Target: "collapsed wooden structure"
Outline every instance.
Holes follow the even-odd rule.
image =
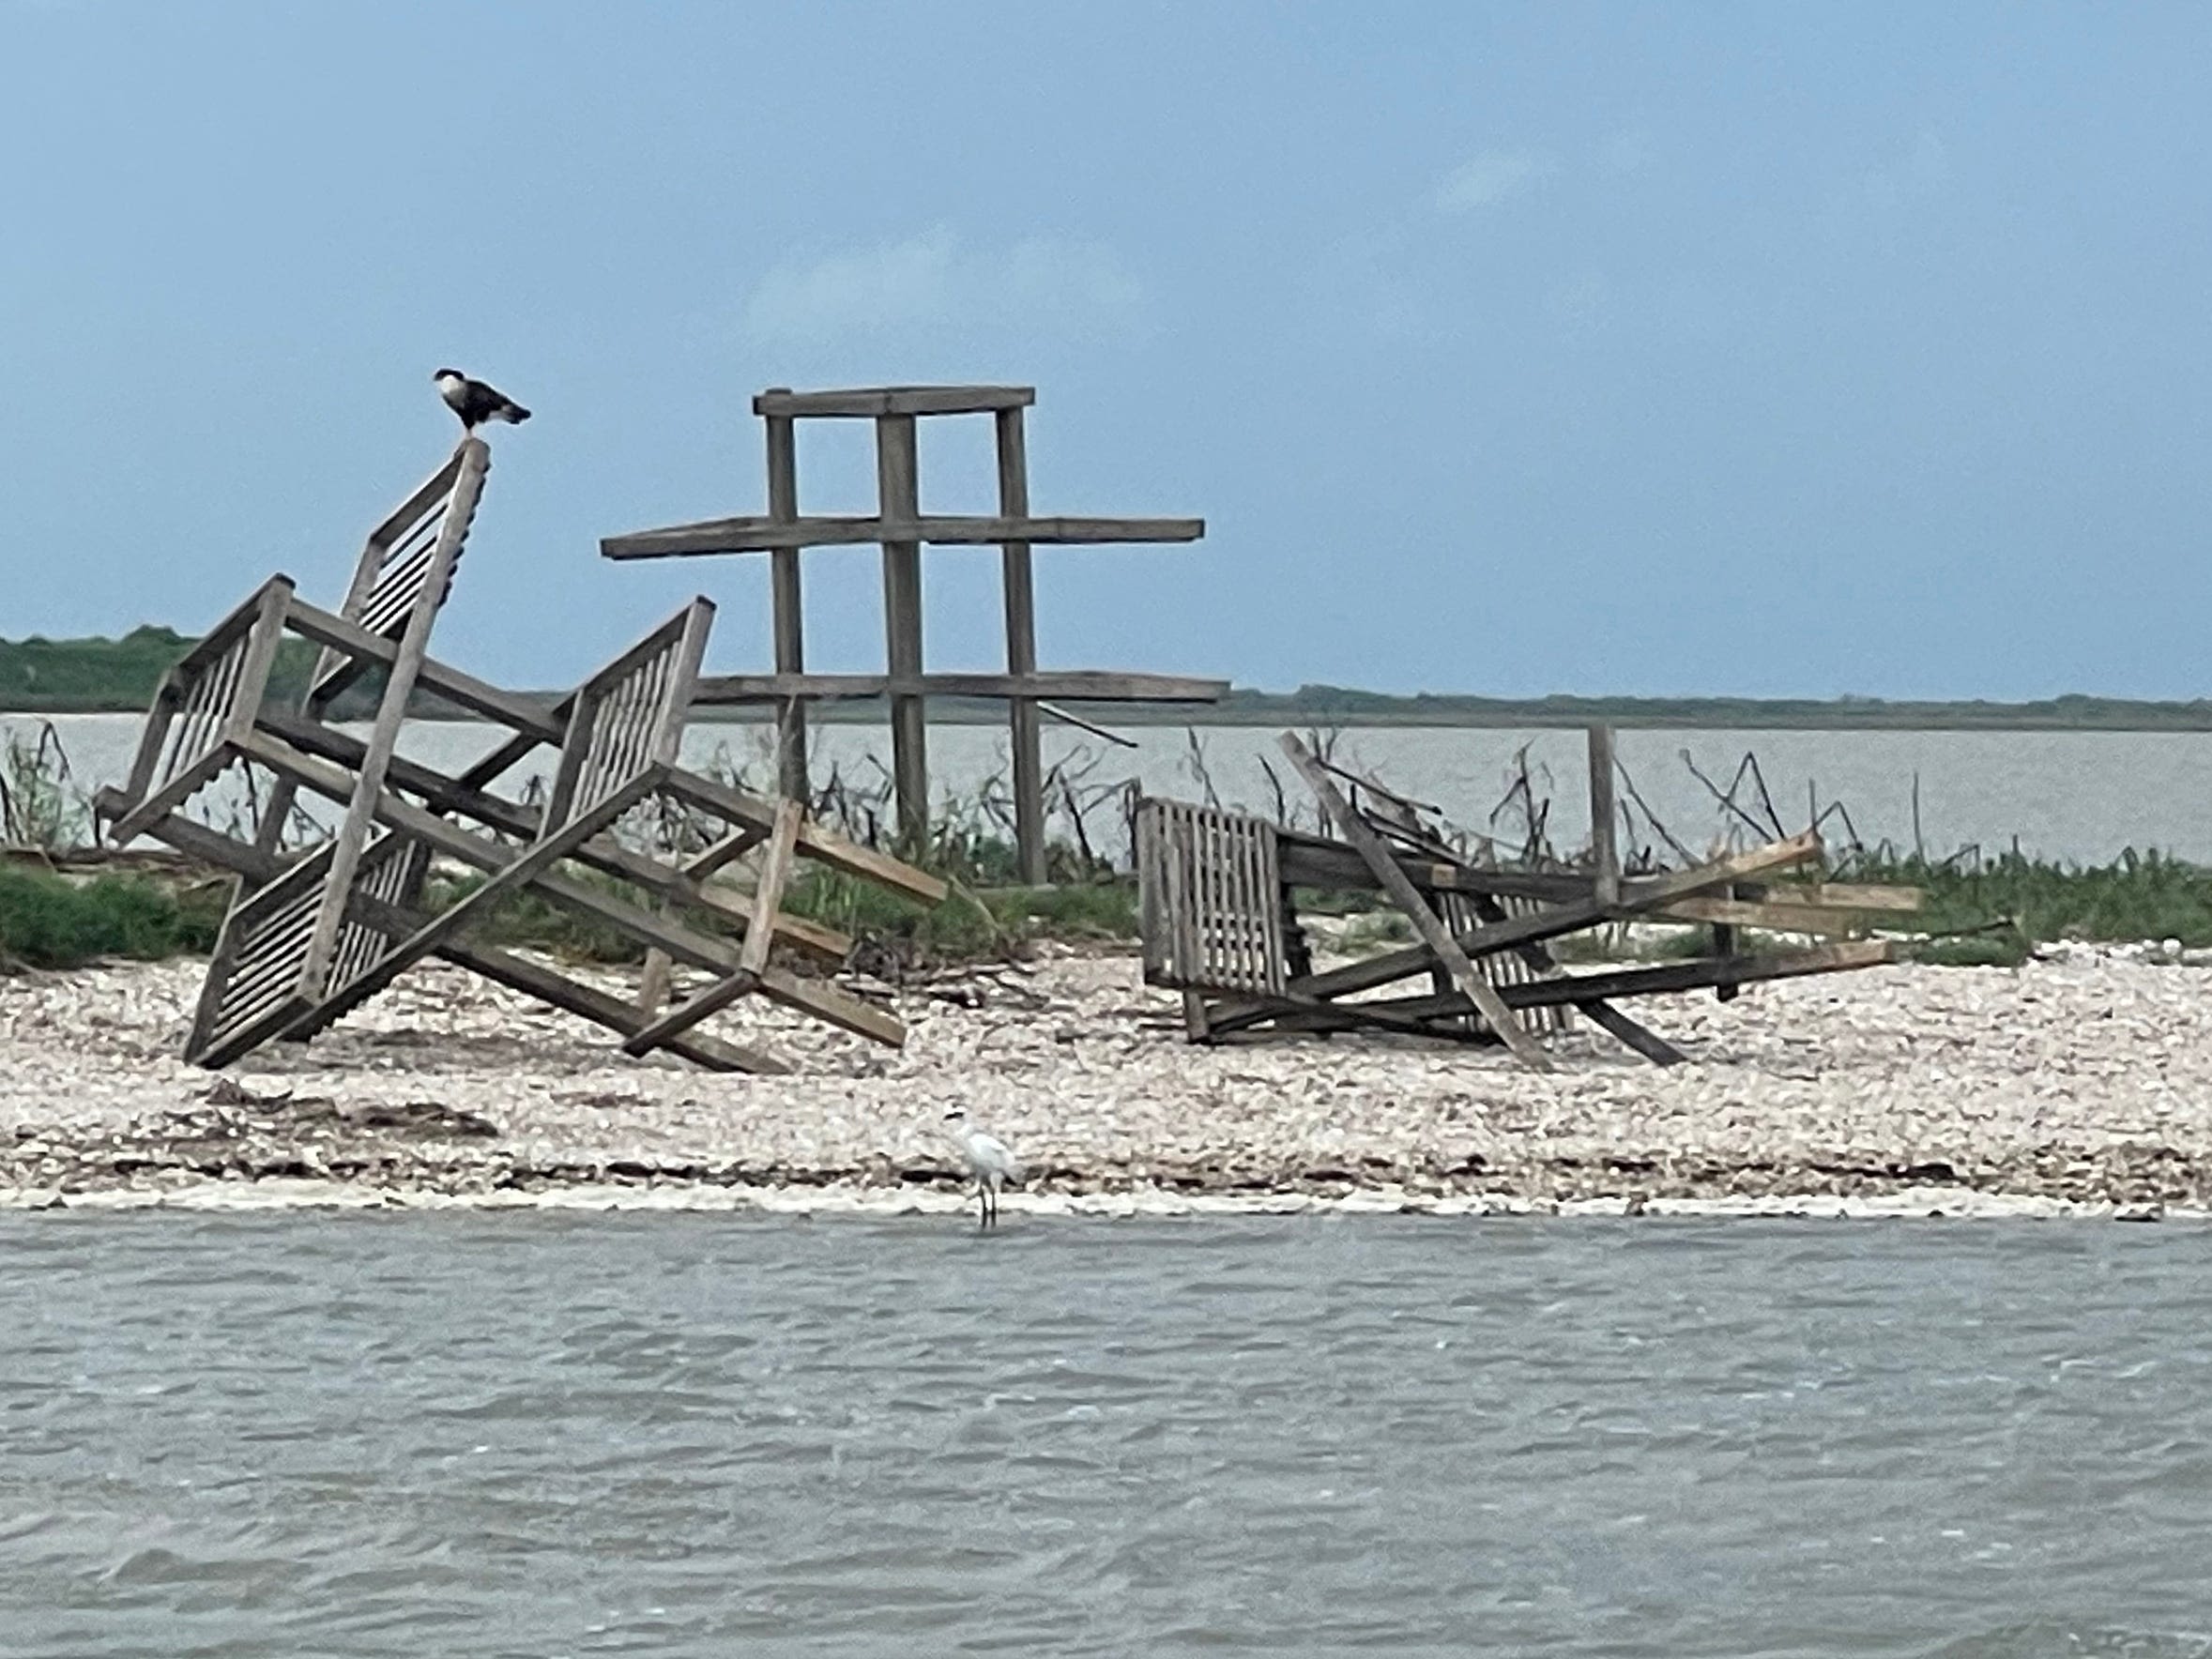
[[[220,1068],[274,1039],[309,1039],[424,959],[436,956],[615,1031],[633,1056],[664,1049],[713,1070],[784,1071],[776,1057],[702,1030],[705,1020],[754,993],[876,1042],[897,1045],[905,1031],[890,1012],[789,963],[841,964],[852,941],[780,908],[798,860],[810,860],[931,903],[946,890],[936,878],[809,823],[799,801],[764,799],[683,768],[679,754],[714,609],[697,599],[554,705],[502,690],[430,656],[431,629],[450,590],[489,467],[488,448],[473,436],[367,539],[342,607],[329,612],[300,599],[290,577],[273,576],[182,659],[159,687],[128,782],[96,799],[113,845],[148,836],[238,875],[185,1048],[188,1059]],[[595,921],[648,952],[637,993],[628,1000],[481,938],[499,904],[526,891]],[[451,775],[397,753],[401,726],[418,693],[432,693],[506,734],[485,758]],[[302,694],[276,695],[271,677],[287,636],[311,642],[319,651]],[[714,827],[702,846],[681,851],[639,823],[659,807]],[[369,679],[378,683],[367,738],[346,731],[330,717],[340,694]],[[304,846],[285,845],[302,795],[337,808],[336,827],[314,824]],[[225,820],[206,808],[222,784],[246,773],[260,784]],[[758,853],[751,894],[714,880],[726,865]],[[671,964],[704,973],[705,985],[669,1005]],[[514,782],[550,761],[553,781],[541,802]],[[433,883],[436,860],[473,874],[477,885]]]
[[[1744,950],[1740,929],[1833,936],[1861,931],[1869,915],[1910,912],[1920,901],[1915,889],[1781,879],[1822,858],[1814,830],[1685,869],[1625,876],[1617,859],[1611,732],[1590,733],[1594,845],[1582,868],[1506,866],[1467,856],[1408,800],[1317,755],[1289,733],[1279,746],[1313,794],[1332,835],[1308,835],[1248,814],[1154,799],[1138,803],[1136,826],[1146,981],[1182,992],[1188,1036],[1208,1043],[1274,1033],[1369,1030],[1503,1045],[1533,1069],[1550,1067],[1542,1039],[1574,1012],[1658,1065],[1678,1062],[1682,1052],[1618,1006],[1637,997],[1710,989],[1725,1000],[1749,982],[1869,966],[1898,959],[1894,940],[1846,937],[1788,950]],[[1317,968],[1295,899],[1300,890],[1381,893],[1403,916],[1414,943],[1326,968]],[[1568,971],[1550,947],[1576,933],[1638,921],[1689,922],[1710,929],[1710,951],[1692,959]]]
[[[1080,671],[1042,672],[1037,667],[1031,548],[1047,545],[1187,542],[1203,536],[1202,519],[1037,517],[1030,509],[1023,412],[1035,401],[1034,388],[1009,386],[910,386],[808,391],[770,388],[752,401],[766,428],[767,511],[604,538],[602,556],[618,560],[766,552],[770,555],[774,672],[709,677],[697,688],[701,705],[771,704],[776,711],[779,791],[792,799],[807,799],[806,706],[819,700],[889,698],[896,805],[902,830],[917,845],[927,823],[926,702],[931,696],[1003,699],[1009,710],[1016,846],[1022,880],[1035,886],[1045,882],[1045,806],[1039,718],[1061,701],[1213,703],[1228,692],[1227,681],[1156,675]],[[808,673],[805,668],[801,556],[804,548],[873,543],[881,549],[888,671],[882,675]],[[954,544],[999,546],[1007,663],[1004,673],[924,672],[921,548]],[[995,516],[932,515],[922,509],[918,471],[918,419],[990,415],[995,428],[999,510]],[[796,422],[807,419],[865,419],[875,427],[878,508],[871,517],[803,515],[799,509]]]

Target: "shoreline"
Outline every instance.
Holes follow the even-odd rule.
[[[2017,969],[1895,966],[1757,987],[1730,1004],[1697,996],[1655,998],[1639,1012],[1693,1057],[1684,1067],[1655,1069],[1584,1027],[1555,1041],[1558,1072],[1531,1074],[1497,1051],[1364,1037],[1204,1048],[1182,1043],[1174,996],[1142,986],[1133,956],[1053,951],[1029,965],[895,987],[871,984],[910,1025],[907,1049],[887,1051],[747,1001],[740,1033],[792,1062],[788,1077],[714,1075],[669,1060],[628,1061],[600,1031],[449,968],[422,968],[309,1046],[279,1045],[219,1078],[175,1058],[202,969],[190,960],[0,979],[0,1209],[538,1208],[947,1215],[972,1209],[938,1131],[954,1100],[1014,1147],[1033,1179],[1006,1198],[1009,1217],[1315,1213],[2192,1217],[2212,1211],[2212,968],[2147,948],[2073,947]]]
[[[1862,1222],[1919,1220],[2010,1221],[2082,1220],[2189,1223],[2212,1222],[2212,1210],[2145,1202],[2091,1201],[1952,1187],[1922,1187],[1855,1197],[1808,1193],[1753,1198],[1592,1198],[1548,1202],[1504,1191],[1434,1197],[1389,1188],[1361,1189],[1337,1196],[1294,1193],[1241,1195],[1181,1194],[1163,1189],[1042,1195],[1008,1191],[1001,1198],[1002,1214],[1031,1221],[1194,1219],[1259,1216],[1409,1216],[1488,1219],[1773,1219]],[[0,1212],[213,1212],[230,1215],[312,1210],[346,1211],[747,1214],[823,1217],[969,1219],[976,1207],[969,1195],[839,1186],[592,1185],[463,1193],[277,1178],[242,1181],[207,1180],[166,1189],[107,1188],[69,1195],[55,1189],[0,1188]]]

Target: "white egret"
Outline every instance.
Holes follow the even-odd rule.
[[[945,1113],[946,1134],[959,1149],[968,1173],[976,1181],[979,1200],[979,1225],[986,1227],[996,1225],[999,1208],[998,1195],[1003,1183],[1019,1183],[1024,1178],[1024,1168],[1002,1140],[969,1124],[964,1108],[956,1105]]]

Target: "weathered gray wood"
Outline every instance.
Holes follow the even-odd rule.
[[[1592,861],[1594,884],[1594,897],[1600,905],[1611,905],[1619,900],[1621,875],[1617,839],[1614,735],[1610,726],[1593,726],[1587,734],[1592,833]]]
[[[629,1038],[640,1027],[634,1009],[603,992],[506,952],[471,941],[451,942],[440,951],[441,956],[491,980]],[[766,1075],[785,1074],[791,1069],[786,1062],[763,1051],[731,1044],[695,1031],[662,1040],[654,1045],[710,1070]]]
[[[1841,934],[1863,928],[1870,912],[1854,907],[1710,897],[1685,899],[1654,913],[1654,919],[1807,934]]]
[[[1738,950],[1739,936],[1736,927],[1732,922],[1721,921],[1711,925],[1713,954],[1725,958],[1734,955]],[[1738,994],[1737,984],[1731,982],[1724,982],[1716,986],[1716,1000],[1725,1001],[1733,1000]],[[1723,890],[1722,898],[1727,897],[1727,890]]]
[[[802,392],[779,388],[765,390],[753,399],[754,413],[762,417],[847,418],[984,413],[1028,406],[1035,401],[1034,388],[1017,386],[937,386],[932,385],[829,389]]]
[[[1034,698],[1016,696],[1008,700],[1017,860],[1021,879],[1030,886],[1044,886],[1047,879],[1045,805],[1039,711]],[[1007,668],[1011,677],[1034,677],[1037,665],[1031,552],[1027,541],[1012,540],[1001,543],[1001,567]],[[1000,515],[1011,520],[1027,520],[1030,510],[1024,414],[1019,406],[999,410],[995,421]]]
[[[368,535],[339,613],[373,632],[396,637],[420,593],[406,589],[427,573],[427,556],[438,535],[450,525],[460,538],[443,573],[445,582],[434,605],[442,604],[481,497],[490,461],[489,447],[472,434],[464,437],[448,460]],[[368,667],[356,658],[326,647],[311,673],[303,708],[320,716]],[[412,562],[412,571],[394,568]]]
[[[431,658],[419,664],[418,680],[420,687],[512,731],[528,734],[545,742],[561,741],[565,722],[545,703],[519,696]],[[396,662],[400,651],[396,642],[373,633],[343,617],[295,598],[287,616],[290,630],[318,644],[337,647],[371,664],[390,669]]]
[[[1632,996],[1675,994],[1869,967],[1898,961],[1899,947],[1892,941],[1864,941],[1822,946],[1792,952],[1689,961],[1534,980],[1500,988],[1499,995],[1508,1007],[1522,1009],[1584,1001],[1606,1005]],[[1467,1009],[1469,1001],[1459,993],[1363,1001],[1325,999],[1292,991],[1277,998],[1219,1004],[1211,1012],[1216,1037],[1233,1036],[1260,1022],[1277,1021],[1289,1029],[1340,1030],[1365,1027],[1419,1036],[1450,1035],[1434,1027],[1433,1022]]]
[[[1696,898],[1653,911],[1654,920],[1722,921],[1781,931],[1837,931],[1861,921],[1865,913],[1910,913],[1925,903],[1923,890],[1908,887],[1781,880],[1735,882],[1736,900]],[[1399,865],[1423,891],[1513,895],[1559,904],[1590,897],[1594,883],[1585,874],[1534,872],[1446,863],[1400,853]],[[1362,889],[1378,886],[1363,860],[1344,845],[1285,830],[1279,833],[1279,855],[1286,882],[1300,886]]]
[[[1149,983],[1199,991],[1268,993],[1283,986],[1286,967],[1279,877],[1274,857],[1274,827],[1256,817],[1167,800],[1146,799],[1137,811],[1137,830],[1145,976]]]
[[[893,681],[918,679],[923,672],[923,600],[919,540],[887,533],[881,538],[888,670]],[[929,813],[926,757],[926,705],[922,695],[902,689],[892,695],[892,769],[900,831],[908,848],[918,849],[927,843]],[[877,477],[882,520],[903,525],[915,521],[919,513],[917,433],[913,415],[884,415],[877,420]]]
[[[1686,1062],[1687,1056],[1663,1038],[1603,998],[1574,1002],[1575,1008],[1622,1043],[1657,1065],[1670,1066]]]
[[[1610,999],[1644,995],[1676,993],[1868,967],[1899,961],[1901,947],[1895,941],[1871,940],[1828,944],[1788,952],[1698,960],[1567,975],[1512,988],[1508,999],[1520,1006],[1589,997]]]
[[[727,944],[557,873],[544,859],[533,858],[529,884],[557,902],[615,928],[650,948],[662,948],[679,962],[724,976],[743,971],[736,953]],[[377,821],[496,878],[517,861],[511,847],[465,830],[387,789],[377,800]],[[903,1040],[904,1027],[895,1018],[829,987],[770,968],[761,973],[759,990],[776,1000],[875,1041],[895,1043]],[[802,820],[794,838],[807,855],[922,897],[942,898],[944,884],[893,860],[849,843]],[[679,784],[700,804],[736,822],[774,822],[777,807],[695,776],[656,767],[641,786],[666,792]],[[256,740],[268,762],[288,767],[320,793],[346,796],[353,782],[346,773],[297,751],[285,755],[277,740],[265,735]],[[619,812],[620,798],[610,798],[601,809]],[[542,853],[548,844],[542,840],[532,853]],[[569,856],[575,848],[564,845],[559,856]]]
[[[779,804],[774,830],[769,837],[753,900],[753,914],[740,948],[737,970],[638,1031],[624,1045],[626,1052],[640,1056],[760,987],[785,886],[790,873],[801,813],[798,802],[787,798]]]
[[[750,828],[725,838],[675,872],[605,836],[594,837],[573,854],[578,862],[637,885],[668,900],[709,908],[742,928],[752,917],[751,901],[739,892],[705,885],[711,872],[757,843],[761,830]],[[281,775],[295,777],[316,793],[343,803],[350,769],[358,766],[360,739],[294,715],[264,714],[264,738],[250,750],[252,759]],[[420,797],[435,811],[463,816],[512,839],[526,842],[536,839],[542,818],[537,812],[449,781],[432,769],[395,756],[389,776],[395,786]],[[848,956],[854,941],[842,933],[803,918],[783,915],[775,921],[777,939],[832,964]],[[199,854],[226,868],[242,869],[235,855],[203,845]],[[300,767],[304,756],[335,762],[346,771]],[[943,894],[941,884],[913,895]],[[762,802],[763,822],[772,815],[772,807]]]
[[[1030,697],[1045,701],[1208,703],[1219,700],[1229,690],[1228,681],[1175,676],[1085,671],[1044,671],[1026,676],[938,671],[908,677],[871,674],[724,675],[701,677],[694,700],[701,707],[774,702],[789,696],[819,700],[878,698],[890,694],[946,697]]]
[[[774,663],[778,676],[802,674],[805,666],[801,549],[776,548],[771,554],[771,598]],[[789,415],[770,415],[766,420],[767,465],[769,518],[779,525],[798,521],[795,424]],[[777,701],[777,773],[781,794],[802,801],[811,799],[806,751],[807,719],[804,699],[787,695]]]
[[[1349,843],[1364,857],[1386,891],[1404,913],[1427,950],[1433,952],[1515,1056],[1534,1071],[1551,1070],[1549,1058],[1507,1012],[1497,992],[1484,978],[1410,879],[1401,871],[1393,853],[1358,813],[1352,809],[1329,777],[1292,734],[1284,733],[1277,744]]]
[[[448,940],[435,953],[444,960],[626,1036],[640,1024],[633,1010],[603,992],[507,951],[468,940]],[[283,874],[284,862],[246,843],[172,815],[151,832],[187,855],[221,867],[235,869],[259,888]],[[710,1070],[776,1074],[788,1069],[771,1057],[697,1035],[664,1043],[674,1054]],[[357,895],[356,906],[387,935],[403,935],[421,925],[425,919],[420,912],[378,905]]]
[[[767,840],[754,896],[755,913],[744,936],[740,955],[740,970],[757,976],[768,967],[774,925],[793,867],[801,813],[800,802],[786,799],[778,805],[775,826]]]
[[[1460,948],[1471,957],[1514,947],[1525,941],[1555,937],[1584,929],[1613,916],[1655,911],[1671,902],[1727,886],[1735,879],[1816,859],[1822,850],[1818,835],[1810,831],[1688,871],[1625,882],[1619,904],[1608,907],[1588,900],[1562,904],[1533,914],[1486,926],[1457,938]],[[1289,990],[1325,999],[1353,995],[1426,970],[1429,954],[1418,946],[1383,953],[1290,983]]]
[[[602,538],[601,556],[616,560],[754,553],[778,549],[892,542],[949,545],[979,545],[1020,541],[1039,545],[1068,545],[1189,542],[1205,535],[1202,518],[1128,517],[925,515],[887,510],[875,516],[803,515],[786,523],[759,515],[741,515]],[[886,416],[882,419],[912,421],[912,416]]]

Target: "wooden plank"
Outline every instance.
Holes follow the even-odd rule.
[[[1451,864],[1400,854],[1399,865],[1424,891],[1494,894],[1562,903],[1590,896],[1593,885],[1588,875]],[[1911,912],[1922,907],[1924,891],[1908,887],[1779,880],[1737,882],[1735,889],[1743,901],[1828,911],[1831,926],[1864,911]],[[1279,855],[1286,881],[1295,886],[1371,889],[1378,885],[1363,860],[1344,845],[1286,830],[1278,833]],[[1747,925],[1770,925],[1765,920],[1747,914],[1741,918]]]
[[[800,392],[781,388],[765,389],[752,400],[755,414],[770,418],[856,418],[984,413],[1023,408],[1035,403],[1035,390],[1031,387],[933,385],[844,388]]]
[[[1039,545],[1153,544],[1191,542],[1203,538],[1203,518],[1071,516],[1030,517],[925,514],[887,510],[872,516],[812,515],[783,522],[762,515],[740,515],[602,538],[601,556],[615,560],[766,552],[783,548],[893,543],[982,545],[1017,541]],[[911,421],[912,416],[881,417],[884,421]]]
[[[768,839],[755,890],[753,918],[745,933],[740,953],[740,970],[756,976],[768,966],[774,925],[793,867],[801,812],[799,802],[786,799],[779,804],[775,825]]]
[[[439,515],[441,531],[457,512],[459,536],[465,539],[478,507],[490,462],[489,445],[473,434],[465,434],[448,460],[368,535],[339,612],[351,622],[363,623],[365,611],[379,588],[390,554],[434,511]],[[321,714],[366,671],[366,665],[357,657],[325,644],[311,675],[303,707],[312,713]],[[434,602],[442,606],[458,556],[457,551],[445,571],[448,585]],[[288,799],[277,801],[278,814],[290,810]],[[383,635],[384,627],[370,630]]]
[[[1351,845],[1365,858],[1387,892],[1406,915],[1426,947],[1440,959],[1457,982],[1516,1057],[1535,1071],[1551,1070],[1549,1058],[1511,1015],[1416,888],[1398,868],[1395,856],[1361,815],[1350,807],[1331,780],[1293,735],[1285,732],[1277,744]]]
[[[1687,1057],[1656,1033],[1602,998],[1590,998],[1568,1004],[1622,1043],[1661,1067],[1686,1062]],[[1517,947],[1514,953],[1531,969],[1528,979],[1546,979],[1559,976],[1559,966],[1542,942],[1530,941]],[[1484,921],[1505,921],[1509,914],[1501,899],[1487,894],[1462,895],[1458,902],[1471,906]]]
[[[1687,1057],[1659,1035],[1603,999],[1577,1000],[1571,1005],[1622,1043],[1657,1065],[1670,1066],[1686,1062]]]
[[[551,707],[515,694],[426,657],[417,670],[420,684],[449,701],[518,733],[527,733],[546,742],[561,741],[565,724]],[[288,624],[292,631],[314,642],[339,648],[389,670],[396,662],[401,649],[398,643],[361,629],[344,618],[295,598],[289,609]]]
[[[633,1008],[601,991],[508,952],[465,940],[449,942],[437,954],[487,978],[629,1038],[639,1027]],[[764,1051],[734,1045],[695,1032],[664,1040],[655,1045],[711,1070],[770,1075],[788,1073],[791,1067]]]
[[[351,984],[333,988],[333,994],[358,997],[389,985],[404,970],[436,951],[447,941],[459,938],[504,899],[528,886],[540,884],[557,862],[618,818],[646,792],[642,784],[609,796],[587,811],[499,865],[478,889],[453,906],[425,921],[415,932],[394,943]]]
[[[1459,937],[1458,944],[1471,957],[1515,947],[1523,941],[1556,937],[1592,926],[1617,915],[1632,915],[1657,909],[1672,902],[1729,885],[1733,880],[1815,859],[1822,849],[1818,835],[1809,831],[1688,871],[1625,882],[1620,902],[1608,907],[1589,900],[1572,901],[1525,916],[1485,926]],[[1426,969],[1429,958],[1426,949],[1416,946],[1384,953],[1291,983],[1290,990],[1323,998],[1341,997],[1381,986]]]
[[[1592,726],[1587,735],[1592,830],[1592,860],[1595,902],[1609,906],[1619,901],[1621,875],[1617,840],[1614,736],[1610,726]]]
[[[799,675],[805,669],[801,549],[777,548],[771,552],[771,612],[775,670],[779,676]],[[766,420],[769,518],[779,525],[798,520],[795,425],[788,415],[770,415]],[[807,713],[803,700],[793,695],[777,699],[777,770],[779,793],[803,801],[811,799],[807,757]]]
[[[1713,897],[1699,897],[1682,900],[1652,914],[1654,920],[1814,934],[1841,933],[1864,925],[1867,910],[1831,906],[1807,906]]]
[[[790,697],[826,700],[878,698],[890,694],[950,697],[1033,697],[1045,701],[1211,703],[1219,701],[1230,688],[1226,680],[1176,676],[1105,671],[1045,671],[1025,675],[937,671],[904,677],[882,674],[772,674],[701,676],[693,701],[702,707],[772,702]]]
[[[893,681],[918,679],[923,670],[923,594],[919,540],[885,537],[881,550],[888,670]],[[926,704],[922,694],[902,689],[892,693],[891,715],[893,777],[900,833],[910,850],[926,845],[929,809],[926,755]],[[886,414],[877,420],[877,450],[879,505],[884,519],[904,524],[918,518],[918,457],[915,416]]]
[[[572,907],[630,933],[645,945],[660,944],[680,962],[724,975],[737,969],[735,952],[725,944],[652,916],[631,904],[557,875],[543,875],[533,884]],[[513,851],[490,838],[474,834],[388,790],[376,805],[380,822],[429,844],[434,850],[491,875],[511,862]],[[851,873],[935,902],[945,894],[944,884],[892,859],[849,843],[807,822],[802,822],[797,842],[802,852]],[[270,762],[294,768],[310,788],[344,799],[352,783],[345,773],[295,751],[288,756],[271,755]],[[694,791],[710,809],[730,816],[724,800],[752,801],[753,798],[681,772],[659,782],[664,791]],[[772,822],[771,809],[759,813],[759,820]],[[263,738],[261,747],[274,748],[274,739]]]
[[[669,898],[711,909],[741,926],[751,920],[750,901],[735,891],[709,888],[706,880],[715,868],[755,845],[761,831],[748,828],[722,840],[688,866],[674,871],[604,835],[595,837],[574,852],[575,860]],[[264,721],[266,736],[248,750],[252,759],[343,804],[346,798],[346,774],[301,765],[310,754],[348,768],[357,763],[362,745],[348,734],[292,716]],[[467,817],[511,838],[528,842],[538,835],[539,816],[533,810],[455,784],[432,769],[395,756],[389,775],[393,785],[420,797],[437,811]],[[853,947],[851,937],[801,917],[779,916],[776,924],[777,939],[832,963],[844,961]],[[763,822],[772,820],[772,806],[761,802]],[[915,895],[942,894],[941,883]],[[160,840],[171,838],[149,828]]]
[[[1899,960],[1901,948],[1896,941],[1871,940],[1822,945],[1796,951],[1696,960],[1569,975],[1508,988],[1505,998],[1517,1007],[1593,997],[1613,999],[1641,995],[1672,994],[1880,966]]]
[[[1033,697],[1011,698],[1008,708],[1018,873],[1022,881],[1034,888],[1047,881],[1045,803],[1039,709]],[[1007,670],[1012,677],[1034,677],[1037,665],[1031,551],[1029,542],[1012,539],[1000,544]],[[994,416],[1000,515],[1016,521],[1030,517],[1030,500],[1023,411],[1019,406],[1001,409]]]
[[[1903,886],[1783,881],[1764,883],[1740,883],[1737,889],[1738,898],[1786,905],[1828,907],[1849,910],[1916,911],[1922,907],[1926,896],[1923,889]]]
[[[1602,1006],[1631,996],[1678,994],[1881,966],[1899,960],[1899,946],[1890,941],[1866,941],[1823,946],[1794,952],[1691,961],[1536,980],[1500,988],[1499,995],[1509,1007],[1522,1009],[1590,1000]],[[1318,998],[1292,991],[1278,997],[1228,1002],[1214,1010],[1215,1036],[1231,1036],[1269,1021],[1305,1030],[1342,1030],[1365,1026],[1416,1036],[1449,1037],[1452,1032],[1434,1028],[1430,1023],[1464,1011],[1469,1004],[1462,995],[1408,997],[1371,1002]]]
[[[802,979],[778,967],[764,968],[759,975],[759,994],[790,1009],[886,1046],[902,1046],[906,1033],[904,1025],[897,1018],[821,981]]]

